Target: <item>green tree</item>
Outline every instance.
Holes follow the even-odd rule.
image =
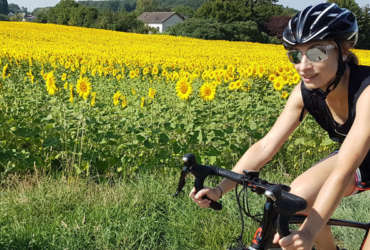
[[[7,0],[0,0],[0,14],[7,15],[9,12],[8,4]]]
[[[68,23],[70,25],[79,26],[90,27],[94,27],[96,23],[96,21],[98,17],[98,12],[96,9],[92,8],[85,7],[85,6],[80,5],[76,8],[71,9],[70,17]]]
[[[357,3],[356,4],[355,0],[328,0],[328,2],[335,3],[340,7],[342,8],[346,8],[350,10],[357,16],[359,16],[361,13],[361,9]]]
[[[138,20],[136,15],[133,13],[127,13],[126,11],[122,11],[116,14],[115,13],[114,30],[128,32],[146,33],[148,32],[144,32],[144,23]]]
[[[187,18],[190,18],[194,16],[195,12],[195,10],[189,6],[188,6],[181,5],[177,6],[173,8],[172,7],[172,12],[173,11]]]
[[[203,4],[196,12],[195,17],[207,19],[215,19],[220,22],[229,23],[235,21],[244,21],[250,19],[251,13],[249,9],[242,0],[225,1],[221,0],[214,0],[212,1],[208,1]]]
[[[47,14],[47,18],[48,22],[60,24],[67,25],[69,21],[71,12],[80,5],[73,0],[62,0],[54,7],[49,9],[48,13]]]
[[[213,18],[220,22],[224,23],[228,23],[238,21],[247,21],[251,20],[256,22],[258,24],[259,28],[263,29],[264,22],[268,21],[271,16],[278,15],[282,12],[282,6],[274,4],[278,1],[274,0],[234,0],[230,1],[220,0],[212,0],[204,3],[196,12],[195,16],[199,18]]]
[[[36,21],[42,23],[47,23],[48,21],[48,14],[49,8],[36,8],[33,12],[32,14],[36,17]]]
[[[356,47],[363,49],[370,49],[370,38],[369,40],[370,34],[370,7],[367,7],[367,6],[362,9],[361,14],[357,19],[358,19],[359,31],[359,36],[358,43]]]
[[[249,21],[226,23],[222,23],[217,21],[213,19],[209,19],[189,18],[184,22],[171,27],[168,31],[169,34],[173,35],[194,37],[196,38],[218,40],[242,41],[265,42],[269,42],[269,37],[265,33],[260,31],[257,24],[253,21]]]
[[[11,3],[11,4],[8,5],[8,9],[10,13],[11,12],[15,14],[21,12],[21,8],[16,4]]]
[[[195,10],[197,9],[205,2],[209,0],[161,0],[160,3],[161,7],[164,8],[170,8],[170,9],[174,8],[178,6],[187,6]]]
[[[104,10],[98,17],[96,25],[96,28],[105,29],[113,30],[114,29],[113,25],[114,21],[114,16],[112,11],[108,10]]]
[[[136,10],[140,13],[147,11],[153,11],[158,10],[160,5],[158,0],[137,0],[136,5]]]

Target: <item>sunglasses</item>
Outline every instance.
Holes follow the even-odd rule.
[[[327,45],[319,45],[309,48],[305,53],[299,50],[289,50],[287,53],[289,59],[293,64],[297,64],[301,63],[304,54],[305,55],[306,55],[309,61],[314,62],[321,62],[328,59],[328,51],[332,49],[336,48],[336,46],[331,44]]]

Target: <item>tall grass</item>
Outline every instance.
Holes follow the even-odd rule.
[[[0,249],[225,249],[233,243],[240,233],[241,227],[236,203],[232,193],[227,194],[223,199],[224,210],[216,211],[198,208],[187,196],[192,184],[189,179],[184,194],[177,198],[172,197],[178,180],[176,175],[155,175],[144,173],[139,176],[130,180],[99,183],[84,179],[63,177],[57,178],[32,176],[24,178],[12,177],[3,182],[0,203]],[[369,209],[368,204],[370,193],[364,193],[352,197],[346,198],[336,213],[337,217],[364,221],[368,220]],[[349,249],[358,249],[362,232],[339,228],[335,228],[334,232],[342,247]],[[249,242],[258,224],[249,219],[246,222],[245,243]],[[258,213],[264,199],[253,196],[250,198],[252,211]],[[291,178],[276,173],[267,175],[267,179],[287,182]]]

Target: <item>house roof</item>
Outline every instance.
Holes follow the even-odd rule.
[[[139,17],[138,15],[138,19],[148,24],[149,23],[159,23],[157,24],[163,23],[168,19],[174,15],[178,15],[178,16],[183,19],[185,18],[175,12],[143,12]]]

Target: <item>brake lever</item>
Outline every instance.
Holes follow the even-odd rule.
[[[188,173],[190,172],[189,167],[186,166],[182,169],[178,185],[176,192],[173,196],[175,197],[179,195],[179,194],[182,190],[184,186],[186,181],[185,180]]]
[[[272,185],[269,189],[265,191],[265,196],[274,202],[276,207],[276,211],[278,212],[277,223],[277,229],[280,236],[284,237],[290,234],[289,223],[289,218],[297,212],[303,210],[307,207],[307,202],[302,198],[290,193],[286,193],[287,186],[283,185]],[[290,205],[294,204],[294,206]]]
[[[206,177],[212,173],[212,171],[209,167],[203,166],[198,165],[196,161],[195,156],[192,154],[185,154],[182,159],[184,163],[185,166],[182,171],[177,191],[175,194],[176,197],[178,194],[182,189],[185,183],[185,179],[186,175],[190,172],[195,176],[195,181],[194,185],[195,187],[195,191],[197,192],[202,189],[203,189],[203,184]],[[207,199],[211,201],[210,207],[215,210],[219,210],[222,209],[222,204],[218,202],[214,201],[206,196],[203,196],[204,199]]]

